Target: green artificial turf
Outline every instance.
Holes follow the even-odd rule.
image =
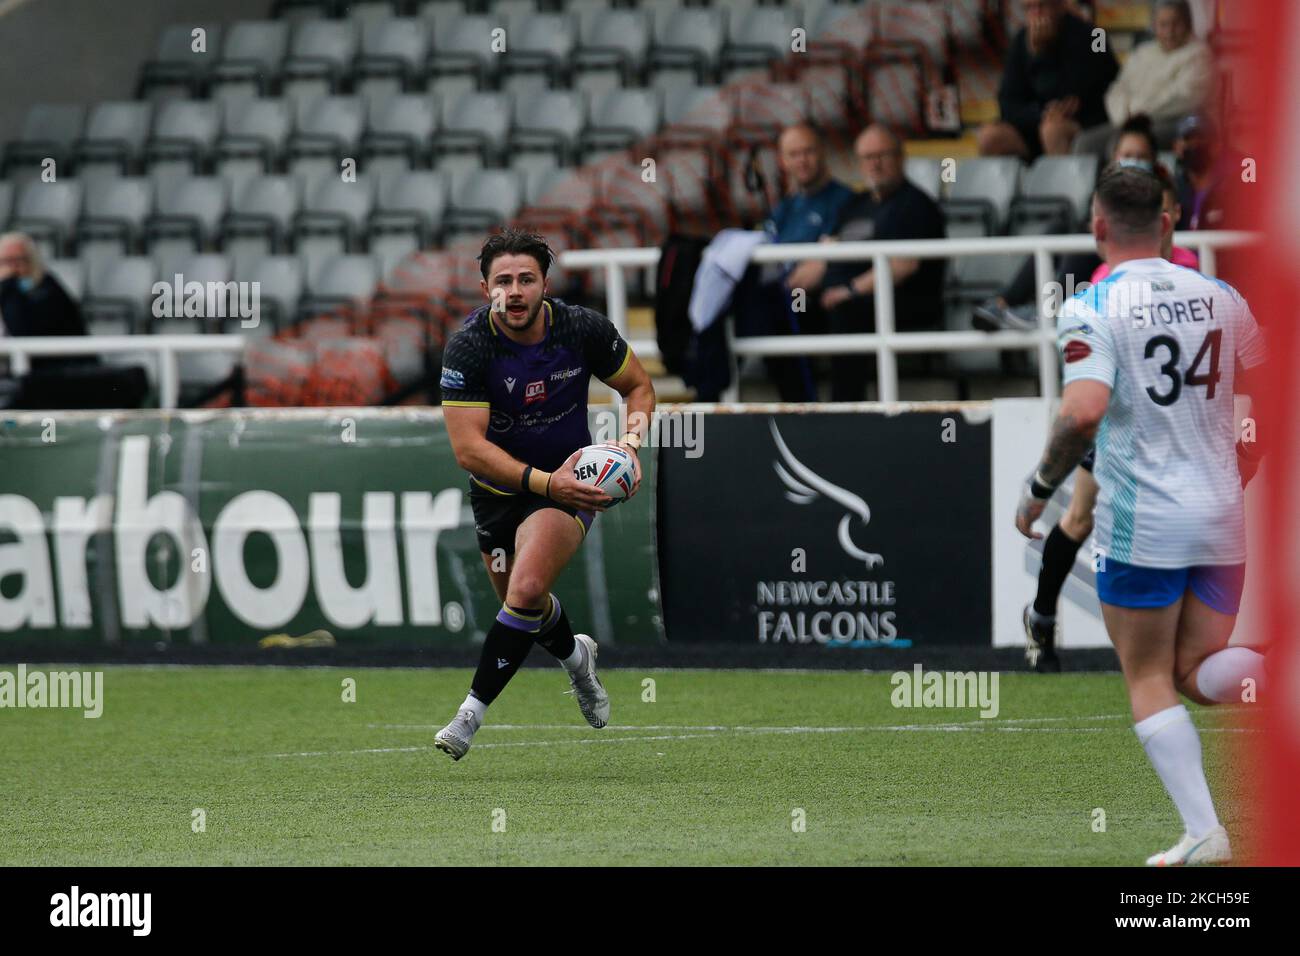
[[[602,675],[614,701],[611,726],[598,732],[584,725],[561,669],[523,669],[494,706],[470,753],[457,764],[431,747],[433,734],[453,713],[469,686],[467,670],[217,667],[104,667],[104,712],[98,720],[67,710],[0,709],[0,748],[7,768],[0,781],[0,865],[616,864],[1051,865],[1138,864],[1179,837],[1178,818],[1133,734],[1121,678],[1113,674],[1001,674],[998,718],[982,721],[976,710],[894,708],[889,673],[643,670],[609,670]],[[1250,775],[1242,772],[1243,714],[1193,708],[1221,816],[1235,840],[1248,829]],[[356,702],[342,701],[344,678],[356,680]],[[193,832],[193,810],[206,811],[206,831]],[[1094,831],[1095,808],[1105,812],[1105,832]],[[654,702],[644,702],[646,678],[654,680]]]

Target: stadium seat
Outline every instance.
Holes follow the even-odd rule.
[[[215,171],[228,179],[270,172],[279,166],[292,128],[293,119],[290,102],[282,99],[247,98],[232,102],[225,109],[222,133],[215,146]]]
[[[448,213],[448,232],[456,231],[480,233],[509,221],[522,205],[522,187],[517,173],[511,170],[475,170],[468,173],[451,194]]]
[[[530,210],[537,213],[580,219],[587,214],[596,202],[596,190],[589,176],[573,168],[552,167],[530,172],[525,178],[525,200]]]
[[[511,96],[506,93],[475,92],[463,96],[444,99],[439,139],[435,146],[435,153],[475,151],[484,165],[499,165],[503,157],[511,124]]]
[[[14,191],[14,184],[0,178],[0,230],[9,222],[13,207]]]
[[[196,98],[202,94],[211,65],[216,59],[221,44],[222,26],[212,23],[194,24],[172,24],[165,28],[160,36],[153,58],[142,66],[136,94],[137,99],[154,99],[159,91],[168,92],[179,87],[187,96]],[[198,30],[202,30],[202,52],[194,49],[199,37],[194,34]]]
[[[648,140],[658,129],[661,123],[662,109],[659,92],[651,89],[613,89],[593,102],[588,128],[580,139],[582,150],[617,149],[627,148],[639,141]]]
[[[737,119],[732,131],[733,140],[742,144],[760,143],[764,145],[773,144],[782,129],[790,125],[806,120],[810,111],[806,90],[796,83],[774,83],[761,81],[736,84],[732,89],[735,100],[734,113]]]
[[[367,225],[368,247],[372,254],[394,256],[429,247],[438,241],[448,201],[448,183],[443,175],[435,171],[404,171],[381,176],[375,208]]]
[[[429,80],[431,89],[444,90],[436,81],[451,74],[473,79],[474,88],[482,89],[489,85],[489,79],[495,76],[500,55],[492,50],[494,30],[504,25],[502,17],[474,15],[452,18],[435,25],[432,48],[425,66],[425,75]]]
[[[326,174],[309,184],[305,194],[303,206],[295,218],[294,229],[295,248],[301,253],[309,249],[327,249],[340,254],[359,250],[367,221],[374,205],[375,183],[373,178],[361,175],[356,182],[344,182],[336,174]]]
[[[567,15],[554,13],[538,14],[534,13],[522,14],[510,14],[507,52],[502,59],[501,68],[507,76],[503,83],[513,88],[530,88],[536,84],[536,73],[545,76],[549,87],[568,81],[575,45],[575,24]],[[500,14],[503,0],[497,0],[496,11]]]
[[[40,175],[42,160],[52,157],[59,166],[70,159],[74,145],[83,133],[86,117],[86,107],[76,104],[33,104],[27,111],[18,139],[10,142],[5,146],[3,166],[0,175],[7,177],[20,170],[24,177]]]
[[[153,131],[145,146],[145,159],[148,170],[152,175],[162,169],[189,174],[198,174],[210,168],[212,153],[221,130],[221,103],[217,101],[172,100],[161,105],[155,118]]]
[[[350,73],[359,44],[359,24],[345,20],[308,20],[297,25],[293,31],[289,48],[289,54],[282,66],[282,94],[292,99],[313,99],[323,94],[330,95],[339,92]]]
[[[298,257],[286,255],[263,256],[259,255],[246,260],[236,259],[235,278],[238,282],[256,283],[259,290],[260,322],[254,329],[238,328],[241,333],[262,335],[291,326],[297,318],[304,285],[303,269]]]
[[[365,104],[359,96],[323,96],[298,101],[295,111],[295,127],[286,147],[286,167],[289,172],[307,181],[314,181],[320,175],[331,174],[338,178],[342,170],[341,162],[346,158],[356,159],[365,122]]]
[[[610,85],[628,85],[644,71],[651,40],[651,25],[644,11],[620,9],[614,10],[599,6],[591,6],[579,14],[579,44],[574,53],[574,66],[578,79],[574,84],[581,86],[581,77],[595,73],[613,74],[618,79]]]
[[[1017,191],[1021,165],[1018,159],[1010,157],[980,157],[959,160],[955,173],[955,181],[950,184],[948,198],[941,203],[949,225],[949,235],[997,235],[1004,231],[1012,203]]]
[[[301,203],[301,181],[294,177],[285,175],[251,177],[235,186],[233,190],[230,210],[222,222],[220,235],[222,249],[233,255],[244,250],[254,250],[264,254],[280,252],[287,248],[294,220]]]
[[[377,92],[393,94],[411,90],[421,75],[428,53],[429,30],[426,23],[416,18],[391,18],[374,20],[363,25],[360,48],[353,71],[355,90],[358,94],[369,95]]]
[[[487,5],[494,15],[511,19],[521,18],[538,13],[538,0],[491,0]]]
[[[83,200],[81,216],[76,228],[76,242],[81,255],[86,255],[91,246],[107,245],[117,250],[119,254],[132,254],[139,248],[145,223],[152,211],[154,192],[153,182],[147,178],[123,177],[106,179],[87,190]]]
[[[157,255],[175,249],[201,251],[214,248],[221,224],[229,204],[230,183],[224,179],[209,176],[167,180],[160,184],[157,192],[154,213],[146,222],[145,233],[147,246],[152,254]]]
[[[288,48],[289,24],[282,21],[240,20],[231,25],[227,34],[220,59],[213,68],[209,86],[213,96],[222,97],[231,94],[265,96],[273,89],[278,81]]]
[[[972,255],[956,257],[949,272],[951,289],[964,301],[972,302],[979,301],[997,294],[1008,283],[1022,263],[1023,256],[1004,254],[992,255]]]
[[[361,154],[364,159],[364,167],[368,173],[393,170],[423,168],[429,166],[430,148],[438,123],[438,105],[435,99],[424,94],[412,93],[379,98],[370,103],[365,130],[361,142]]]
[[[432,25],[434,39],[453,22],[464,17],[467,13],[464,0],[427,0],[419,5],[418,12],[419,17]]]
[[[906,178],[937,202],[941,199],[942,187],[942,165],[940,159],[928,157],[911,156],[905,159],[904,165]]]
[[[597,193],[601,209],[613,212],[615,222],[630,223],[640,232],[642,238],[638,245],[657,244],[668,231],[671,215],[670,211],[671,191],[667,170],[660,175],[657,167],[654,182],[645,182],[640,163],[622,162],[606,162],[597,173]]]
[[[1083,224],[1088,215],[1099,162],[1095,155],[1040,156],[1023,175],[1020,190],[1011,207],[1012,231],[1017,234],[1041,233],[1063,218],[1068,221],[1070,231]]]
[[[155,258],[155,280],[172,285],[179,274],[183,285],[194,281],[203,284],[205,290],[204,315],[199,317],[177,316],[166,318],[150,317],[150,331],[154,334],[170,335],[215,334],[237,330],[241,327],[239,291],[232,283],[230,262],[222,255],[172,253]],[[239,361],[237,354],[223,351],[178,352],[177,361],[183,401],[195,392],[206,389],[229,378]],[[219,303],[208,296],[209,282],[218,284]]]
[[[792,10],[780,7],[755,7],[742,13],[733,10],[727,22],[726,42],[721,52],[721,66],[724,72],[738,69],[767,68],[775,61],[782,60],[792,53],[792,32],[796,24],[796,16]]]
[[[323,261],[314,276],[310,277],[306,296],[300,308],[305,314],[342,313],[346,318],[351,313],[365,309],[374,295],[379,276],[378,269],[374,259],[368,255],[353,254],[333,256]]]
[[[715,145],[722,140],[735,120],[734,102],[722,87],[689,85],[666,90],[663,95],[663,116],[664,128],[660,134],[660,140],[676,144],[685,143]]]
[[[83,200],[83,184],[74,179],[60,179],[54,182],[27,181],[18,188],[8,229],[28,233],[46,256],[65,254],[68,250],[81,209]]]
[[[710,7],[695,8],[666,6],[655,11],[654,41],[650,54],[650,66],[654,71],[671,70],[692,72],[697,82],[705,83],[717,80],[721,54],[725,38],[725,11]]]
[[[141,256],[108,257],[92,262],[88,270],[86,296],[82,303],[83,314],[89,323],[96,319],[115,320],[121,325],[117,333],[137,334],[147,330],[153,296],[154,264],[149,258]],[[139,364],[133,355],[129,364]]]
[[[75,146],[75,159],[80,176],[86,168],[104,166],[114,168],[124,174],[138,169],[150,128],[153,108],[148,102],[121,101],[100,102],[90,111],[84,135]]]
[[[887,46],[912,55],[926,77],[939,75],[947,63],[947,40],[949,32],[948,4],[901,2],[897,0],[872,0],[871,7],[876,23],[874,41],[877,46]]]
[[[572,163],[578,160],[577,145],[587,122],[587,99],[580,91],[564,90],[539,90],[534,95],[517,97],[514,104],[514,121],[509,143],[510,153],[538,150],[551,151],[561,163]]]
[[[81,302],[85,295],[86,287],[86,265],[81,259],[71,258],[50,258],[45,261],[45,267],[63,287],[71,299],[77,302]],[[0,184],[0,190],[4,185]]]
[[[399,13],[399,6],[403,5],[400,0],[353,0],[344,4],[340,11],[346,18],[366,25],[397,17]]]

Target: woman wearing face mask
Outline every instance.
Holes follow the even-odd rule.
[[[17,336],[86,335],[87,330],[79,308],[51,273],[45,272],[39,250],[29,236],[21,233],[0,234],[0,319],[5,335]],[[95,361],[84,357],[36,358],[31,361],[32,369],[46,369]]]

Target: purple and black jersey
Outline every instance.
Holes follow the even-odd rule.
[[[587,415],[589,378],[593,375],[607,381],[622,372],[630,357],[630,348],[609,320],[598,312],[551,298],[545,298],[540,317],[546,328],[545,338],[536,345],[522,345],[508,338],[491,318],[487,304],[473,311],[449,340],[444,351],[441,380],[442,402],[445,406],[490,408],[487,438],[523,463],[548,471],[556,470],[574,451],[591,443]]]

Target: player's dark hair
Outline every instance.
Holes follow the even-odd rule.
[[[1159,150],[1152,119],[1147,114],[1134,114],[1127,119],[1117,130],[1112,141],[1112,154],[1124,135],[1136,135],[1145,139],[1152,157],[1158,156]]]
[[[1147,238],[1157,231],[1162,208],[1164,185],[1156,176],[1139,168],[1113,164],[1104,170],[1098,182],[1095,195],[1098,203],[1114,230],[1129,238]]]
[[[486,240],[478,257],[483,278],[488,279],[493,261],[498,257],[504,255],[527,255],[535,258],[539,265],[543,277],[545,277],[555,256],[553,251],[542,236],[520,229],[506,227]]]

